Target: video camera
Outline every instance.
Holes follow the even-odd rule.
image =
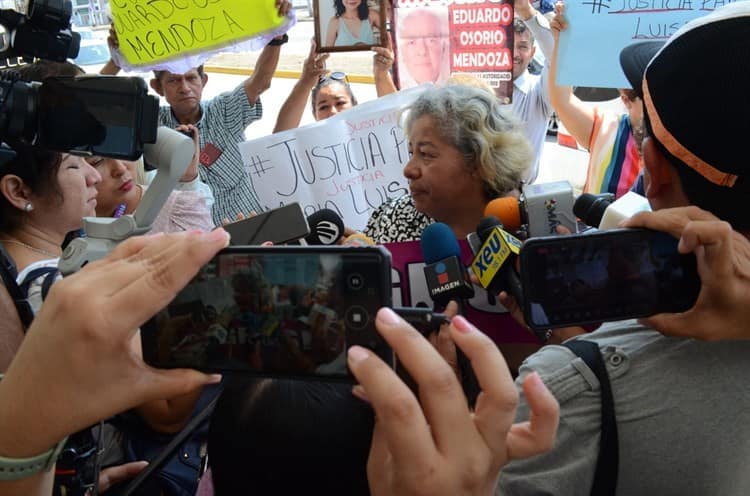
[[[158,99],[148,94],[145,82],[140,78],[119,78],[99,76],[52,77],[40,82],[24,82],[17,71],[7,68],[0,77],[0,139],[5,144],[0,151],[0,166],[16,156],[12,148],[28,146],[57,151],[134,160],[142,154],[144,144],[156,142]],[[4,29],[0,41],[0,56],[7,60],[15,56],[27,63],[37,58],[60,62],[78,55],[81,36],[70,30],[71,0],[30,0],[27,15],[6,9],[0,10],[0,22]]]

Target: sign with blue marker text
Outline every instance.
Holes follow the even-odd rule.
[[[619,65],[619,52],[626,46],[639,41],[666,40],[686,23],[735,0],[570,0],[565,2],[565,15],[570,27],[561,33],[560,39],[557,83],[565,85],[618,88],[631,88]]]

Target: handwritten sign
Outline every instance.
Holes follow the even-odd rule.
[[[514,14],[511,0],[477,0],[469,2],[457,0],[394,0],[393,16],[395,28],[396,74],[400,88],[406,88],[428,81],[443,85],[452,74],[470,74],[486,82],[495,92],[498,97],[509,103],[512,95],[513,37],[512,25]]]
[[[337,212],[344,220],[347,226],[357,229],[364,228],[371,212],[384,202],[408,193],[408,185],[402,170],[408,159],[407,141],[398,119],[400,109],[412,102],[426,87],[417,87],[362,104],[332,117],[309,125],[239,144],[242,157],[262,206],[266,208],[274,208],[292,202],[299,202],[307,215],[324,208]]]
[[[194,52],[229,44],[255,35],[273,30],[289,21],[279,16],[273,0],[171,0],[110,0],[112,17],[118,38],[120,50],[130,64],[141,65],[169,59],[182,53]]]
[[[475,296],[465,304],[463,315],[478,328],[490,337],[502,351],[511,370],[516,370],[524,358],[539,348],[539,343],[531,333],[517,323],[495,297],[479,286],[475,286]],[[425,265],[423,260],[420,241],[383,244],[392,254],[393,306],[433,306],[426,283],[423,269]],[[467,267],[471,264],[473,257],[467,242],[459,239],[462,255],[462,260]]]
[[[734,0],[574,0],[566,2],[565,14],[570,26],[560,36],[558,71],[558,84],[618,88],[631,88],[619,65],[619,52],[626,46],[635,42],[650,40],[666,40],[688,21],[702,16]]]

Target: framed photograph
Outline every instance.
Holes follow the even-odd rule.
[[[386,46],[387,42],[385,0],[312,0],[314,9],[315,35],[316,44],[319,52],[354,51],[366,51],[375,46]]]

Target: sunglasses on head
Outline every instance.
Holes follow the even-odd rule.
[[[335,71],[325,75],[321,75],[319,78],[318,85],[319,85],[327,81],[331,80],[348,83],[348,79],[347,75],[343,72],[339,71]]]

